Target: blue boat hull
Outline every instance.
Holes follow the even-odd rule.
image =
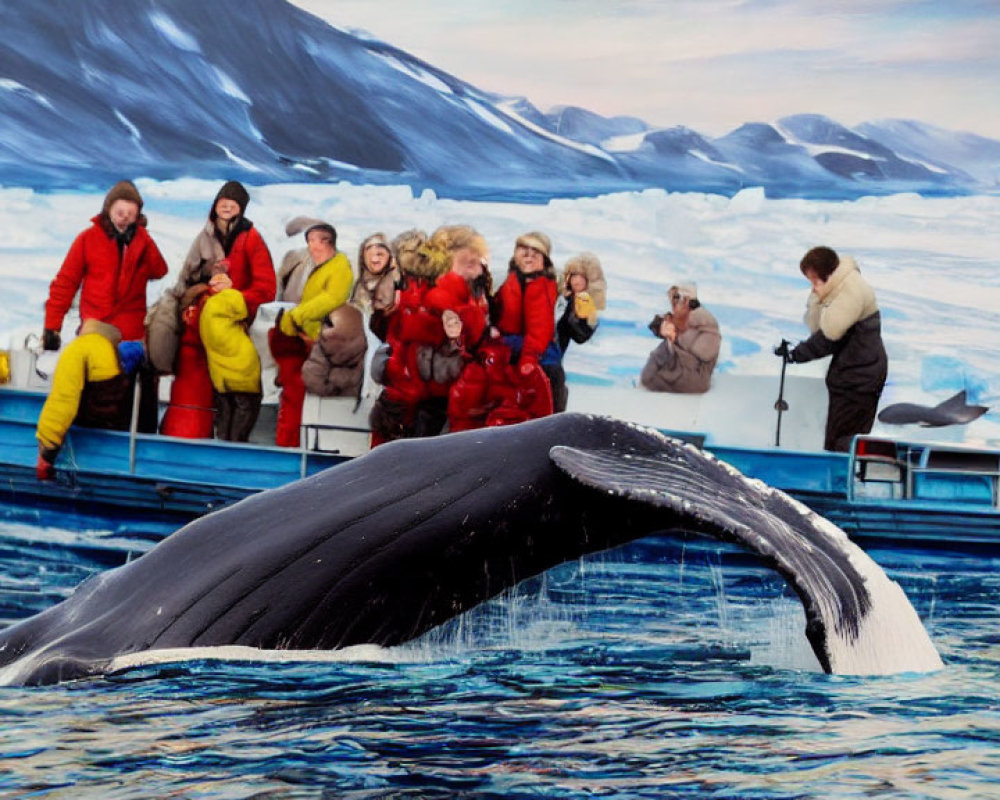
[[[42,482],[34,477],[38,449],[34,427],[45,396],[35,392],[8,389],[0,392],[0,501],[16,504],[39,502],[151,512],[189,519],[264,490],[276,488],[344,461],[346,456],[261,445],[198,440],[71,427],[56,464],[57,480]]]
[[[57,480],[43,483],[34,478],[38,446],[34,436],[35,422],[45,396],[35,392],[7,389],[0,391],[0,502],[21,505],[63,503],[78,508],[106,508],[189,519],[232,503],[252,493],[275,488],[347,460],[347,456],[257,445],[72,428],[57,463]],[[923,471],[915,462],[910,470],[920,479],[968,479],[969,485],[943,483],[946,495],[921,498],[912,477],[903,490],[903,478],[898,478],[897,497],[859,497],[857,478],[862,455],[767,448],[717,446],[709,443],[704,447],[742,472],[786,492],[858,539],[876,539],[927,546],[935,544],[1000,545],[1000,510],[997,499],[999,477],[991,472],[968,474],[947,469],[941,474]],[[989,452],[986,465],[991,465],[998,456]],[[969,487],[980,492],[985,486],[985,496],[970,494]],[[916,457],[908,450],[904,458],[911,461]]]

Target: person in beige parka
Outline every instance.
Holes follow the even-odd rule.
[[[641,373],[641,384],[652,391],[682,393],[704,393],[710,388],[712,375],[718,359],[721,343],[721,336],[716,318],[703,307],[698,299],[696,286],[692,283],[682,283],[672,286],[668,291],[672,311],[664,316],[657,315],[650,327],[662,341],[651,353]]]
[[[881,334],[881,317],[874,291],[864,279],[854,259],[848,256],[840,256],[829,247],[814,247],[801,259],[800,268],[813,287],[808,298],[805,321],[812,335],[789,351],[786,345],[774,351],[792,363],[801,363],[832,355],[826,378],[829,400],[824,449],[847,452],[854,435],[870,432],[887,376],[888,361]]]

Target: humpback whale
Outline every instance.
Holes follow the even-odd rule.
[[[523,424],[390,443],[356,459],[287,486],[258,494],[187,524],[133,562],[86,579],[66,600],[0,632],[0,684],[45,684],[107,673],[115,657],[149,650],[234,645],[265,649],[333,649],[364,643],[391,645],[406,642],[548,567],[656,532],[683,530],[741,544],[786,578],[805,608],[807,638],[826,672],[862,674],[934,670],[941,659],[901,588],[836,527],[781,492],[749,478],[692,445],[631,424],[604,417],[560,414]]]
[[[989,407],[978,405],[968,405],[966,391],[962,390],[934,407],[911,403],[898,403],[890,405],[881,410],[878,415],[879,421],[888,424],[918,424],[924,427],[942,427],[952,425],[966,424],[978,418],[989,411]]]

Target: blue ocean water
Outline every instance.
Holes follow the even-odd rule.
[[[1000,554],[878,548],[868,550],[909,595],[947,663],[940,673],[873,678],[830,677],[817,671],[804,637],[802,611],[779,577],[733,549],[713,543],[662,535],[561,566],[404,647],[374,650],[341,662],[287,660],[273,663],[205,659],[134,668],[102,679],[42,688],[0,688],[0,797],[367,798],[509,797],[694,798],[962,798],[995,796],[1000,780]],[[161,523],[52,512],[23,512],[0,506],[0,624],[5,625],[58,601],[85,577],[142,554],[164,530]]]

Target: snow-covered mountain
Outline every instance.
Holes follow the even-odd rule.
[[[654,187],[732,194],[744,187],[761,186],[773,196],[850,197],[906,190],[937,194],[995,191],[1000,173],[1000,142],[911,122],[870,124],[851,131],[826,118],[808,115],[785,118],[775,126],[754,122],[714,140],[682,126],[654,131],[644,121],[629,117],[606,118],[585,109],[566,106],[544,113],[526,101],[487,93],[386,43],[331,26],[283,0],[158,0],[154,3],[121,3],[116,0],[50,0],[40,3],[0,0],[0,184],[45,187],[98,187],[122,176],[240,178],[255,183],[347,180],[354,183],[405,183],[446,196],[532,199]]]

